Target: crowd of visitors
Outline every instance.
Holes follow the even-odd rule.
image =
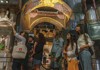
[[[53,43],[52,48],[50,54],[51,59],[51,63],[50,68],[52,68],[54,70],[63,70],[62,67],[61,61],[59,60],[63,57],[66,61],[67,63],[66,67],[68,68],[65,70],[92,70],[91,56],[92,56],[91,52],[89,50],[93,44],[93,43],[88,34],[86,33],[85,33],[84,29],[83,24],[79,24],[76,26],[76,30],[75,32],[77,33],[73,34],[71,31],[67,32],[66,37],[67,38],[63,39],[61,33],[57,32],[55,32],[54,37],[52,43]],[[42,64],[43,54],[43,50],[44,46],[46,43],[46,39],[42,33],[38,33],[38,38],[36,39],[35,40],[33,36],[28,36],[26,32],[16,33],[15,28],[14,30],[14,26],[12,27],[16,39],[15,40],[17,41],[15,45],[20,44],[22,44],[26,46],[23,46],[27,48],[27,52],[25,58],[13,58],[12,70],[28,70],[28,62],[32,62],[32,70],[40,70],[41,62]],[[20,51],[23,49],[19,49]],[[66,44],[65,42],[66,39]]]

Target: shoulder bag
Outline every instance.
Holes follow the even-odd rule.
[[[16,44],[18,45],[14,46],[12,54],[12,57],[16,59],[24,59],[26,57],[27,51],[27,47],[25,45],[21,44]]]
[[[88,49],[92,56],[94,53],[91,47],[93,46],[89,46],[89,48]],[[87,38],[88,38],[84,33],[84,36],[86,44],[88,44],[88,42]]]

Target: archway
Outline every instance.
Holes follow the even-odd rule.
[[[44,22],[48,22],[55,25],[58,29],[65,28],[66,27],[66,23],[68,22],[70,17],[72,13],[72,11],[70,7],[64,2],[61,0],[55,0],[57,1],[53,0],[47,0],[49,1],[45,0],[29,0],[24,6],[22,11],[22,15],[23,25],[24,29],[28,29],[31,30],[32,28],[33,27],[39,23]],[[56,13],[53,11],[52,10],[56,10],[57,12]],[[47,8],[51,10],[45,10],[47,9]],[[42,11],[39,10],[42,9]]]
[[[65,27],[58,21],[49,17],[42,17],[37,19],[30,25],[30,29],[31,29],[37,25],[43,22],[47,22],[56,26],[57,29],[60,30]]]
[[[54,31],[58,31],[57,30],[55,25],[48,22],[43,22],[39,23],[35,26],[32,28],[33,33],[34,31],[34,36],[35,36],[39,33],[43,33],[46,38],[50,41],[50,38],[53,38],[53,35]]]

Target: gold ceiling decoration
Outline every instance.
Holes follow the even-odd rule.
[[[59,26],[65,27],[66,21],[67,23],[72,13],[72,11],[70,7],[64,2],[62,1],[64,0],[29,0],[24,6],[22,10],[22,19],[24,20],[24,24],[25,26],[28,25],[27,27],[31,27],[28,29],[31,29],[33,25],[34,27],[35,23],[35,19],[33,22],[29,22],[31,21],[30,18],[31,20],[30,13],[39,8],[48,7],[52,8],[57,10],[65,16],[64,23],[62,21],[62,23],[52,18],[52,20],[50,17],[46,17],[47,20],[47,18],[51,20],[52,21],[48,21],[50,22],[53,21],[57,22],[58,24],[55,23],[54,26],[56,24],[57,26],[61,25]],[[40,19],[39,22],[37,18],[36,20],[36,22],[37,20],[39,24]],[[46,16],[43,16],[42,21],[43,19],[43,18],[46,19],[44,17]],[[38,16],[38,15],[37,14],[37,16]],[[23,19],[23,17],[24,17],[24,18]],[[59,18],[58,19],[59,21]],[[67,18],[67,19],[66,20],[66,18]],[[54,22],[52,22],[52,23],[53,23]]]
[[[36,9],[42,7],[51,7],[58,10],[59,11],[61,11],[64,15],[69,16],[71,15],[72,11],[70,7],[64,2],[61,0],[42,0],[38,1],[38,0],[37,1],[33,0],[31,0],[27,2],[24,6],[22,10],[23,13],[24,11],[26,15],[27,14]],[[65,13],[68,12],[69,12],[69,14]],[[28,10],[25,9],[29,8],[28,9]],[[57,9],[57,7],[58,7],[58,8]],[[25,10],[26,10],[26,11],[25,12]]]
[[[41,0],[41,4],[43,4],[45,6],[49,6],[53,7],[55,3],[62,3],[62,0]]]
[[[35,26],[40,23],[44,22],[48,22],[56,26],[59,30],[63,28],[64,28],[66,27],[62,27],[64,26],[58,21],[49,17],[43,17],[36,19],[30,26],[30,27],[31,29],[29,30],[33,29],[31,27],[34,27]]]

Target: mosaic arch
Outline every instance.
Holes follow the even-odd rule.
[[[63,21],[66,23],[67,23],[72,13],[72,11],[70,7],[64,2],[61,0],[29,0],[24,6],[22,10],[22,17],[25,17],[21,19],[23,19],[24,20],[24,24],[27,24],[29,29],[30,29],[37,24],[41,22],[41,20],[39,19],[42,19],[42,23],[43,21],[44,20],[44,23],[46,21],[55,25],[61,28],[61,27],[65,27],[65,23],[64,25],[63,22],[59,22],[58,20],[60,19],[56,20],[54,19],[49,17],[45,17],[44,19],[44,17],[43,15],[43,18],[41,18],[36,19],[35,21],[31,22],[30,21],[31,17],[30,19],[30,13],[36,9],[43,7],[50,7],[55,9],[62,13],[67,19]],[[52,21],[49,21],[45,20],[45,19],[45,18],[48,19]],[[34,23],[37,22],[38,21],[38,23]],[[55,21],[57,23],[54,23]],[[54,22],[52,22],[53,20]]]

